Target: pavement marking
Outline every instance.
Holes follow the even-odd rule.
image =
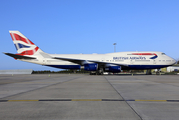
[[[155,102],[167,102],[167,100],[134,100],[137,101],[142,101]]]
[[[102,99],[73,99],[70,101],[102,101]]]
[[[40,101],[71,101],[71,99],[39,99],[41,100],[37,100]]]
[[[126,100],[118,99],[102,99],[102,101],[124,101]]]
[[[0,102],[8,102],[8,100],[0,100]]]
[[[9,100],[6,102],[20,102],[33,101],[40,101],[38,100]]]
[[[167,102],[179,102],[179,100],[167,100]]]
[[[138,99],[138,100],[131,99],[127,100],[119,99],[39,99],[37,100],[33,99],[31,100],[0,100],[0,102],[29,102],[40,101],[38,102],[43,101],[125,101],[129,102],[127,101],[142,102],[179,102],[179,100],[142,100]]]

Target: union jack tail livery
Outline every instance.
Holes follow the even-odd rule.
[[[24,35],[18,31],[9,31],[12,39],[17,50],[17,54],[18,53],[17,55],[22,55],[22,56],[27,55],[33,55],[39,50],[40,52],[39,48],[40,47],[38,47],[26,37]]]
[[[18,31],[9,31],[10,34],[16,48],[17,52],[16,54],[8,53],[3,53],[5,54],[12,57],[17,60],[19,60],[26,61],[26,62],[30,60],[31,62],[33,58],[35,62],[32,63],[35,63],[40,64],[36,62],[39,61],[39,58],[43,59],[44,57],[43,53],[44,55],[45,53],[37,46],[21,33]]]

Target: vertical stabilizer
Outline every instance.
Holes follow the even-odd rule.
[[[17,53],[19,53],[16,55],[23,55],[21,56],[28,55],[33,55],[40,52],[44,52],[41,50],[40,50],[38,46],[37,46],[26,37],[21,33],[18,31],[9,31],[10,34],[16,48],[17,49]]]

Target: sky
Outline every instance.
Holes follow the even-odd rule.
[[[116,52],[133,51],[158,51],[166,53],[169,56],[175,59],[179,59],[178,45],[179,45],[179,0],[1,0],[0,5],[0,38],[1,43],[0,52],[0,70],[19,69],[47,70],[58,71],[59,69],[19,61],[3,54],[2,52],[17,53],[9,33],[9,30],[18,30],[45,52],[53,54],[90,54],[95,53],[102,54],[115,52],[113,43],[117,43],[116,48]]]

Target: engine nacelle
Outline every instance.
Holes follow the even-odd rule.
[[[105,71],[108,72],[118,73],[121,72],[121,66],[109,66],[105,68]]]
[[[84,70],[89,71],[96,71],[98,68],[98,64],[96,63],[87,63],[89,64],[84,64]]]

